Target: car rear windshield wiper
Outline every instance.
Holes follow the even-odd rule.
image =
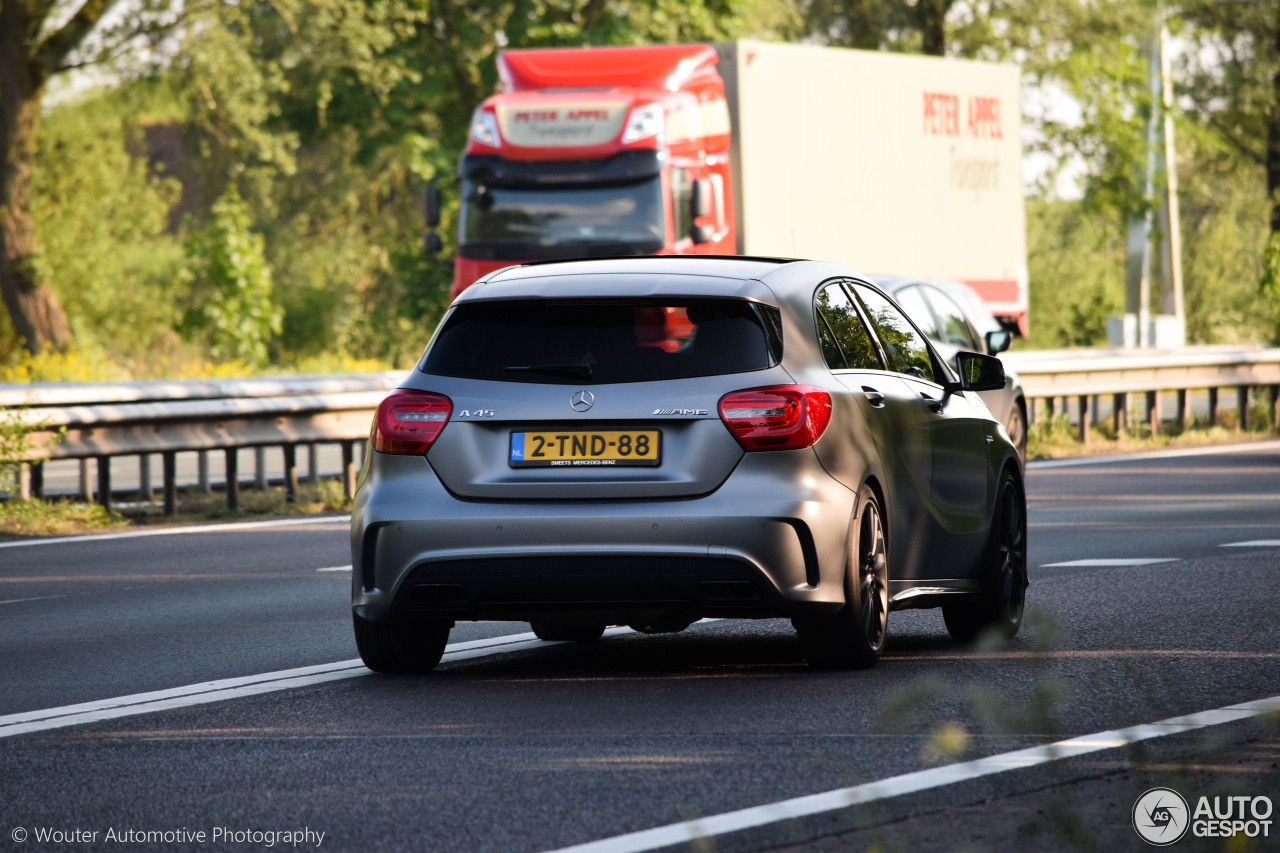
[[[571,378],[590,379],[592,375],[592,368],[590,363],[577,363],[547,364],[516,366],[506,366],[505,371],[510,372],[533,373]]]

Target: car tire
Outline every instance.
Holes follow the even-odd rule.
[[[981,591],[977,601],[943,607],[943,616],[948,631],[957,640],[968,641],[988,628],[1004,638],[1012,638],[1019,631],[1025,606],[1025,591],[1028,585],[1026,561],[1026,506],[1025,495],[1019,481],[1011,471],[1006,470],[1001,477],[987,549],[983,559],[980,579]]]
[[[869,487],[863,486],[859,493],[856,512],[851,522],[845,572],[845,605],[833,615],[800,618],[793,620],[806,658],[812,667],[822,669],[866,669],[875,665],[883,651],[887,630],[888,608],[888,552],[883,516],[878,499]]]
[[[363,662],[371,670],[382,673],[423,673],[431,671],[439,662],[447,645],[449,634],[453,625],[452,621],[434,620],[395,622],[389,619],[366,620],[353,613],[353,624],[358,651]]]
[[[606,625],[602,623],[583,623],[563,622],[547,620],[534,620],[529,623],[533,632],[538,639],[545,641],[565,641],[588,642],[600,639],[605,630]]]
[[[1025,467],[1028,439],[1027,420],[1023,402],[1015,402],[1006,420],[1006,429],[1017,452],[1020,464]]]

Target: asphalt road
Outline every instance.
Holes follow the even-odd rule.
[[[619,634],[595,644],[475,645],[427,677],[387,678],[353,667],[318,676],[335,680],[5,737],[0,729],[0,843],[13,850],[53,849],[35,830],[98,833],[58,849],[137,849],[173,846],[110,843],[106,832],[203,831],[207,838],[183,849],[262,848],[211,842],[214,829],[324,831],[321,848],[507,851],[549,850],[1095,733],[1280,694],[1280,446],[1272,443],[1247,452],[1042,468],[1029,471],[1031,587],[1027,625],[1008,645],[960,646],[950,641],[936,611],[893,613],[886,658],[869,673],[810,672],[787,622],[703,622],[678,635]],[[0,548],[0,716],[354,659],[347,603],[349,573],[327,570],[349,563],[345,522],[338,520]],[[1128,823],[1131,804],[1144,790],[1172,779],[1208,794],[1221,788],[1280,800],[1279,723],[1256,718],[1153,740],[1137,752],[1116,749],[714,837],[702,849],[866,849],[1146,848]],[[455,644],[523,632],[527,626],[484,623],[456,628]],[[1280,846],[1277,827],[1258,847]],[[1178,846],[1223,844],[1189,837]],[[1099,807],[1104,786],[1115,807]]]

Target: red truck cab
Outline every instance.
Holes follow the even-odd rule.
[[[461,185],[454,295],[488,272],[512,264],[535,260],[653,254],[736,253],[730,166],[730,115],[714,48],[705,44],[503,51],[498,57],[499,91],[476,108],[459,170]]]

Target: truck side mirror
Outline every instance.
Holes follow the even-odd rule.
[[[1008,349],[1012,342],[1012,336],[1010,332],[1006,330],[993,330],[986,333],[984,337],[987,348],[989,354],[995,355]]]
[[[423,251],[429,257],[434,256],[440,252],[443,248],[443,243],[440,235],[433,230],[426,232],[423,236]]]
[[[696,224],[691,227],[690,237],[695,245],[705,244],[711,242],[714,238],[714,230],[712,226],[703,224],[700,225]]]
[[[690,196],[690,214],[693,219],[709,216],[712,211],[712,194],[710,180],[705,179],[697,179],[692,182]]]
[[[436,229],[439,225],[441,216],[442,198],[439,188],[433,183],[426,185],[424,193],[425,218],[428,229]]]

